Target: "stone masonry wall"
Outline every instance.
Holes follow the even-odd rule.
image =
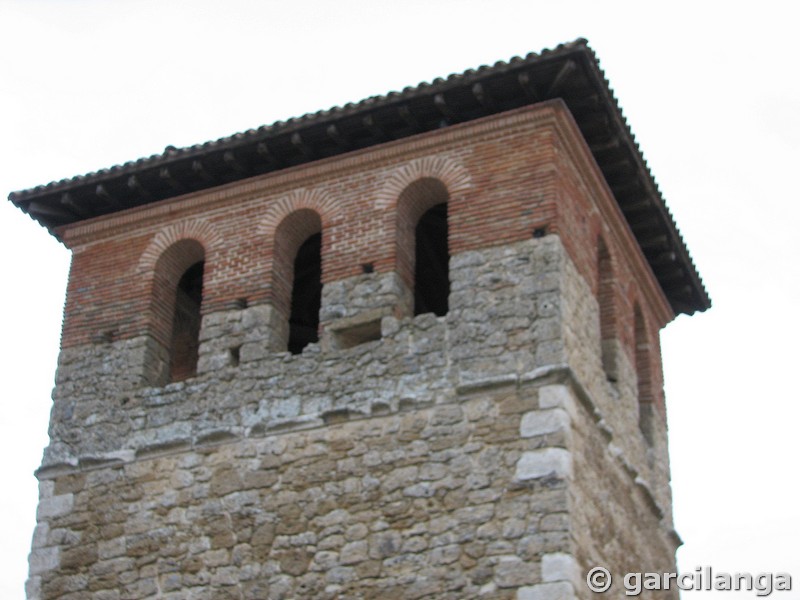
[[[71,600],[82,598],[252,599],[281,598],[515,598],[516,590],[542,582],[541,557],[569,549],[565,473],[554,472],[538,477],[542,464],[522,466],[520,457],[543,444],[566,455],[564,431],[520,438],[521,415],[536,408],[536,389],[483,393],[451,403],[295,432],[195,448],[190,452],[172,452],[156,457],[64,475],[43,483],[42,523],[37,529],[30,595]],[[58,564],[58,573],[44,570]]]
[[[597,322],[597,307],[556,235],[451,258],[453,308],[446,317],[382,318],[383,339],[327,354],[318,347],[297,356],[279,353],[164,388],[129,389],[114,395],[90,384],[104,378],[84,371],[80,362],[62,363],[56,405],[74,407],[53,430],[63,444],[52,444],[40,474],[42,496],[31,558],[30,598],[130,600],[148,598],[583,598],[580,574],[593,560],[620,569],[631,556],[652,556],[659,565],[671,565],[675,554],[664,525],[652,514],[658,499],[619,465],[636,460],[626,447],[595,454],[595,446],[609,434],[596,421],[601,406],[615,401],[601,385],[594,400],[587,393],[602,372],[597,356],[572,370],[568,361],[581,360],[568,341],[587,332],[568,332],[575,296],[585,299],[588,323]],[[615,505],[621,508],[619,528],[630,513],[650,524],[637,535],[614,537],[619,547],[609,553],[596,529]],[[205,336],[227,336],[245,318],[248,309],[205,318]],[[640,435],[635,414],[618,423],[621,436]],[[653,529],[667,542],[653,546]],[[602,481],[611,472],[613,484]]]
[[[381,317],[382,338],[346,349],[325,351],[316,343],[299,355],[271,351],[259,334],[259,324],[269,322],[270,307],[259,306],[210,314],[203,318],[200,373],[196,378],[159,387],[142,387],[118,378],[141,359],[145,342],[135,339],[62,351],[54,398],[51,441],[42,466],[54,468],[121,459],[178,446],[188,447],[208,439],[245,437],[279,429],[319,425],[341,416],[381,414],[451,399],[458,389],[559,362],[561,327],[558,316],[560,253],[558,238],[550,237],[509,246],[463,253],[451,259],[451,309],[445,318],[427,314],[412,318]],[[381,286],[385,278],[367,273],[329,286],[363,288],[363,297],[381,298],[370,291]],[[241,346],[239,365],[225,364],[230,346]],[[259,343],[248,344],[248,336],[257,336]]]

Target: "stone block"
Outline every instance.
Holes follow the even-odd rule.
[[[67,514],[72,510],[74,502],[74,494],[63,494],[63,495],[48,497],[40,500],[37,512],[37,521],[41,521],[47,519]]]
[[[501,556],[494,569],[494,582],[500,588],[509,588],[527,585],[536,582],[538,578],[533,565],[515,556]]]
[[[543,555],[541,561],[542,580],[549,583],[553,582],[566,581],[577,587],[580,582],[580,569],[576,560],[572,555],[564,553],[553,553]]]
[[[57,568],[60,560],[60,552],[58,547],[47,547],[33,550],[29,556],[29,572],[31,576],[42,574]]]
[[[516,600],[576,600],[575,590],[571,584],[564,582],[556,583],[545,583],[519,588],[517,592]]]
[[[515,480],[520,481],[539,478],[546,476],[554,476],[569,479],[572,475],[572,457],[568,450],[557,448],[545,448],[523,453],[516,465]]]
[[[524,414],[521,420],[520,427],[520,436],[524,438],[537,436],[555,432],[568,430],[570,426],[570,418],[566,411],[560,408],[554,408],[536,411],[532,411]]]
[[[575,400],[571,392],[567,386],[558,384],[559,385],[547,385],[539,388],[539,405],[541,409],[556,408],[561,408],[571,415],[573,415],[575,408]]]
[[[37,524],[34,531],[32,542],[32,549],[37,549],[45,547],[47,544],[47,540],[49,532],[49,524],[46,520]]]

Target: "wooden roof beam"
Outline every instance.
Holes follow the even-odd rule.
[[[270,150],[266,141],[262,141],[257,144],[256,148],[256,152],[261,159],[271,167],[276,168],[279,166],[278,160]]]
[[[605,162],[600,166],[603,172],[608,174],[621,172],[626,173],[635,172],[637,166],[632,161],[626,158],[622,158],[612,162],[611,161]]]
[[[657,219],[645,219],[637,221],[629,221],[629,224],[633,232],[638,236],[645,232],[650,231],[658,231],[660,223]]]
[[[369,132],[372,136],[378,140],[384,141],[389,139],[385,129],[378,124],[373,114],[369,114],[362,117],[362,124]]]
[[[561,67],[552,82],[547,91],[547,97],[550,98],[557,96],[560,92],[565,84],[577,70],[577,63],[573,60],[567,60]]]
[[[658,278],[667,285],[671,285],[671,282],[684,280],[686,274],[683,268],[677,265],[676,265],[660,269],[658,271]]]
[[[648,261],[652,267],[656,268],[661,266],[673,264],[677,259],[676,253],[672,251],[664,251],[660,252],[648,254]]]
[[[419,121],[416,117],[411,111],[409,106],[403,105],[398,108],[398,113],[402,120],[414,131],[419,132],[423,129]]]
[[[127,184],[128,188],[136,193],[147,202],[152,202],[154,199],[152,194],[147,190],[143,186],[139,178],[135,175],[131,175],[127,180]]]
[[[90,214],[85,210],[81,206],[75,202],[72,196],[69,192],[66,192],[61,195],[61,197],[59,201],[62,206],[66,208],[75,215],[82,219],[89,218]]]
[[[601,142],[595,142],[589,145],[590,149],[593,154],[597,154],[614,150],[618,149],[621,145],[621,141],[619,136],[613,136]]]
[[[60,206],[55,206],[38,201],[31,201],[27,207],[27,212],[42,216],[43,217],[54,217],[52,218],[67,220],[74,216],[71,213]]]
[[[639,241],[640,246],[645,252],[649,250],[668,250],[668,239],[666,234],[662,234],[660,235],[654,235]]]
[[[573,112],[584,111],[589,110],[594,111],[601,107],[602,101],[598,94],[590,94],[588,95],[583,95],[576,98],[573,98],[568,101],[568,105]]]
[[[629,210],[634,211],[639,210],[643,210],[652,208],[652,201],[646,194],[645,188],[640,181],[637,179],[626,183],[616,184],[611,186],[615,196],[619,199],[628,196],[635,196],[637,200],[624,202],[623,210]]]
[[[445,117],[446,123],[444,124],[451,124],[457,122],[458,118],[454,110],[448,106],[443,93],[435,94],[433,101],[436,108]]]
[[[665,290],[669,296],[675,298],[675,297],[689,301],[693,298],[693,294],[692,287],[687,284],[682,285],[680,284],[673,285],[664,285]]]
[[[206,169],[201,160],[197,159],[192,162],[191,168],[193,173],[203,180],[206,184],[214,184],[215,180]]]
[[[167,167],[162,167],[159,171],[159,176],[160,180],[164,182],[174,191],[180,194],[185,192],[184,186],[180,184],[170,172]]]
[[[537,90],[535,85],[532,80],[529,72],[523,71],[517,75],[517,81],[524,93],[526,97],[535,102],[540,101],[541,97]]]
[[[108,190],[103,184],[98,184],[95,189],[95,195],[106,204],[111,207],[115,209],[119,209],[121,207],[120,203]]]
[[[228,150],[223,153],[223,160],[227,167],[231,170],[239,174],[247,174],[246,169],[240,164],[232,150]]]
[[[335,124],[330,124],[326,129],[327,135],[341,148],[345,150],[350,149],[350,144],[345,137],[339,130]]]
[[[290,140],[295,149],[307,159],[309,160],[313,160],[314,154],[310,147],[305,143],[301,136],[299,132],[294,132],[291,137]]]
[[[471,89],[473,95],[476,99],[488,112],[492,113],[497,111],[497,106],[492,97],[490,96],[481,83],[475,83]]]

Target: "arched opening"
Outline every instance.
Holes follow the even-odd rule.
[[[418,221],[415,232],[414,315],[431,312],[440,317],[448,313],[448,299],[450,290],[447,209],[447,202],[442,202],[427,210]]]
[[[300,354],[307,345],[318,341],[319,315],[321,304],[322,276],[322,225],[320,215],[312,209],[303,208],[294,211],[284,217],[277,226],[272,242],[273,260],[271,271],[272,301],[277,313],[281,317],[273,348],[277,351],[289,351],[293,354]]]
[[[616,349],[615,340],[617,336],[616,327],[616,313],[614,303],[614,293],[615,281],[611,257],[607,247],[602,237],[598,237],[598,299],[600,327],[601,353],[602,364],[608,381],[617,381]]]
[[[319,314],[321,302],[321,233],[316,233],[307,238],[298,249],[294,262],[294,272],[290,306],[288,350],[293,354],[299,354],[308,344],[318,342]]]
[[[201,310],[204,261],[199,261],[189,267],[182,275],[177,285],[172,330],[170,352],[170,382],[180,381],[196,375],[199,349],[199,339],[201,320]]]
[[[653,420],[654,400],[652,386],[650,355],[650,346],[645,322],[640,308],[636,304],[634,312],[635,363],[637,379],[637,391],[639,411],[639,426],[645,438],[649,444],[653,444]]]
[[[147,380],[155,385],[163,385],[170,382],[180,381],[196,375],[198,362],[205,255],[204,247],[195,239],[182,239],[169,246],[159,257],[154,268],[151,310],[151,341],[145,366]]]
[[[435,178],[423,177],[408,185],[399,196],[397,203],[397,228],[396,232],[397,256],[397,272],[410,288],[414,305],[407,308],[415,315],[432,312],[438,316],[446,315],[449,309],[448,300],[450,290],[448,229],[449,193],[443,182]]]

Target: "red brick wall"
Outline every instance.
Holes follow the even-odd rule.
[[[159,331],[164,316],[153,311],[153,264],[167,244],[185,238],[198,239],[205,253],[203,314],[233,307],[240,298],[252,305],[271,301],[284,311],[292,279],[286,256],[301,236],[322,229],[322,278],[324,283],[360,274],[362,263],[373,263],[376,273],[398,270],[408,282],[408,256],[397,250],[409,247],[402,234],[423,204],[397,207],[403,189],[421,177],[439,178],[448,194],[450,254],[527,239],[537,227],[559,234],[573,260],[594,291],[599,292],[598,235],[605,240],[616,280],[607,290],[618,315],[606,317],[635,364],[633,304],[640,303],[651,349],[657,350],[657,331],[673,316],[564,105],[554,101],[399,141],[193,195],[174,199],[69,228],[61,232],[68,244],[76,249],[69,283],[62,343],[65,348],[89,342],[101,332],[113,331],[116,340]],[[299,210],[314,211],[314,225],[302,226],[301,212],[287,221],[301,234],[274,237],[286,217]],[[660,355],[650,352],[655,394],[660,404]]]
[[[642,373],[646,373],[649,380],[647,401],[654,402],[663,412],[664,404],[660,352],[658,348],[658,332],[673,316],[653,274],[610,192],[583,142],[583,152],[577,154],[559,137],[557,205],[558,215],[554,226],[561,236],[566,248],[597,297],[601,312],[602,339],[619,339],[630,363],[637,365],[634,307],[638,305],[642,313],[642,336],[647,339],[648,352],[645,366],[641,354],[638,358]],[[601,258],[612,277],[610,281],[601,282]]]

